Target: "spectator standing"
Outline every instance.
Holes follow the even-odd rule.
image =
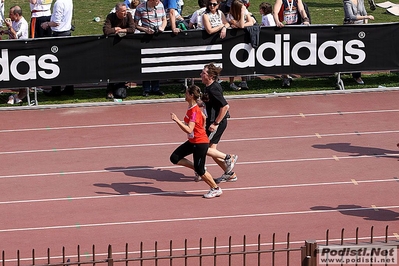
[[[137,29],[148,34],[157,34],[164,31],[167,23],[166,14],[162,3],[158,0],[148,0],[147,2],[139,4],[136,9],[134,17],[134,21]],[[160,84],[159,80],[154,80],[150,81],[142,81],[143,91],[143,96],[148,97],[151,92],[155,94],[163,96],[164,92],[160,90]]]
[[[108,36],[114,34],[121,34],[121,35],[134,33],[135,29],[135,24],[131,13],[127,11],[127,7],[125,3],[121,2],[120,2],[116,4],[115,9],[115,13],[112,12],[108,14],[104,23],[103,27],[103,31],[104,35]]]
[[[188,102],[188,109],[183,122],[173,113],[171,113],[171,118],[180,128],[183,132],[187,133],[188,140],[179,146],[170,156],[170,161],[175,164],[184,166],[194,170],[210,188],[209,192],[202,197],[207,198],[212,198],[220,196],[222,193],[222,189],[217,185],[209,172],[205,168],[205,164],[207,152],[209,145],[209,141],[204,126],[204,116],[200,108],[197,103],[201,94],[200,88],[195,85],[193,85],[186,89],[185,96],[185,101]],[[192,162],[185,158],[185,157],[193,153],[193,162]]]
[[[50,27],[49,26],[46,30],[41,27],[41,24],[45,22],[49,22],[51,19],[51,8],[52,0],[29,0],[30,4],[31,15],[30,30],[30,37],[32,38],[51,37],[52,32]]]
[[[273,9],[273,17],[275,21],[277,27],[284,27],[284,25],[300,24],[309,25],[309,19],[307,15],[303,5],[302,0],[276,0]]]
[[[221,39],[225,38],[227,30],[230,26],[223,12],[218,9],[220,4],[220,0],[208,0],[207,3],[207,7],[205,13],[203,14],[202,21],[204,29],[206,30],[208,34],[213,34],[219,32],[219,35]]]
[[[246,27],[255,25],[255,20],[249,12],[243,2],[239,0],[234,0],[230,8],[226,18],[232,28],[236,28],[243,29]],[[229,77],[230,87],[232,89],[238,91],[236,90],[245,89],[249,89],[246,81],[246,77],[242,75],[241,79],[241,83],[238,86],[234,84],[234,77]]]
[[[23,16],[21,7],[16,5],[11,7],[9,11],[9,19],[4,20],[8,30],[1,33],[7,33],[10,39],[28,39],[28,35],[29,29],[28,23]],[[21,103],[24,98],[26,97],[28,88],[22,88],[18,90],[18,94],[9,96],[8,104]]]
[[[227,127],[229,115],[229,106],[223,95],[223,90],[220,84],[217,82],[222,68],[216,66],[212,63],[205,65],[201,73],[201,79],[205,87],[202,99],[201,99],[205,105],[206,125],[206,132],[210,140],[210,144],[207,155],[212,157],[215,162],[223,169],[224,173],[220,178],[216,179],[216,183],[225,182],[233,182],[237,180],[237,176],[233,171],[235,164],[238,159],[238,155],[225,154],[217,150],[217,146],[224,132]]]
[[[58,37],[71,36],[72,26],[73,4],[73,0],[56,0],[53,6],[53,11],[51,16],[50,21],[44,22],[41,25],[42,29],[45,30],[51,28],[53,38],[54,37]],[[43,93],[48,96],[58,96],[62,94],[74,95],[74,85],[66,85],[62,91],[61,86],[52,86],[52,89],[48,92],[44,91]]]
[[[272,5],[270,3],[262,2],[259,6],[259,11],[262,17],[262,21],[261,26],[276,26],[272,13],[273,9]]]
[[[115,11],[108,14],[105,20],[103,27],[103,33],[107,36],[111,35],[116,34],[122,37],[127,34],[134,34],[136,27],[131,13],[127,11],[127,7],[124,2],[120,2],[115,5]],[[110,83],[107,85],[106,94],[108,99],[114,99],[113,91],[123,86],[126,87],[126,81],[121,83]]]
[[[344,24],[364,24],[368,23],[368,20],[374,20],[374,16],[370,15],[368,15],[364,5],[364,0],[343,0],[344,14],[345,15],[344,20]],[[365,83],[364,82],[361,77],[361,72],[354,72],[356,73],[352,73],[352,76],[358,84],[362,85]]]
[[[310,21],[306,13],[302,0],[276,0],[273,9],[273,16],[276,26],[281,28],[285,25],[302,24],[309,25]],[[285,74],[281,76],[283,80],[282,87],[290,87],[292,79],[289,75]]]

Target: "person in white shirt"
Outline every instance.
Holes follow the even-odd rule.
[[[190,19],[189,26],[190,29],[197,29],[201,30],[203,29],[202,20],[202,16],[206,11],[206,7],[207,1],[205,0],[198,0],[198,6],[201,8],[195,11],[194,11]]]
[[[50,21],[42,23],[41,27],[46,30],[47,28],[51,27],[53,37],[71,36],[72,26],[73,4],[72,0],[56,0],[53,6],[53,10]],[[46,96],[58,96],[62,94],[70,95],[74,95],[74,85],[66,85],[64,89],[65,90],[61,90],[61,86],[53,86],[50,92],[43,91]]]
[[[57,0],[54,4],[53,9],[53,13],[52,13],[50,21],[42,23],[41,25],[43,29],[48,29],[46,28],[51,27],[53,37],[64,36],[71,36],[72,17],[73,13],[73,4],[72,0]]]
[[[270,3],[262,2],[259,6],[259,11],[262,17],[262,21],[261,26],[276,26],[272,13],[273,9],[272,5]]]
[[[51,30],[52,29],[48,28],[46,30],[41,27],[41,24],[45,22],[49,22],[51,18],[51,8],[52,0],[29,0],[30,4],[31,16],[30,30],[30,34],[31,38],[50,37],[51,37]]]
[[[29,27],[27,22],[22,15],[22,8],[18,6],[14,6],[10,8],[9,14],[9,18],[5,19],[5,23],[8,29],[8,30],[1,32],[2,34],[5,33],[9,35],[9,39],[28,39],[28,29]],[[28,88],[22,88],[18,89],[18,93],[9,97],[8,104],[21,103],[24,98],[26,97]]]

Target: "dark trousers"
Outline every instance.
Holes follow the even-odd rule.
[[[50,37],[52,36],[52,32],[50,27],[48,27],[45,31],[41,26],[41,24],[45,22],[49,22],[51,18],[51,16],[42,16],[44,17],[31,18],[31,22],[30,33],[31,38],[35,38]]]

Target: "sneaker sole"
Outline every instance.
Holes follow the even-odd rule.
[[[215,197],[219,197],[223,194],[221,193],[212,197],[206,197],[204,194],[203,198],[208,199],[217,198]]]

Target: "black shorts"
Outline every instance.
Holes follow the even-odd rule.
[[[210,145],[213,144],[218,144],[223,134],[227,127],[227,120],[225,117],[219,124],[216,132],[210,140]],[[209,128],[210,124],[206,126],[206,132],[208,136],[209,137],[211,133],[209,130]]]
[[[191,154],[193,154],[193,162],[195,170],[196,173],[200,176],[204,175],[205,173],[205,167],[206,155],[209,147],[209,143],[198,143],[194,144],[187,141],[182,144],[172,153],[170,157],[170,161],[174,164],[176,164],[182,159]]]

